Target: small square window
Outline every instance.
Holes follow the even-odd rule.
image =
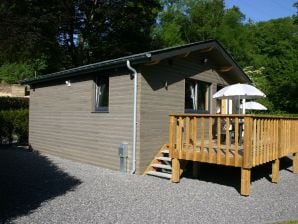
[[[94,106],[94,111],[97,112],[108,112],[109,110],[109,77],[107,76],[101,76],[99,77],[97,76],[94,81],[95,83],[95,87]]]
[[[190,79],[186,79],[185,82],[185,112],[188,113],[208,113],[210,110],[210,86],[211,84],[204,82],[196,80]]]

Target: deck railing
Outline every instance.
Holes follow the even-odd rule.
[[[190,114],[171,114],[169,126],[169,149],[171,158],[182,160],[186,160],[211,163],[239,167],[247,169],[272,161],[277,160],[282,157],[294,153],[297,157],[298,147],[298,118],[290,118],[248,115],[224,115]],[[173,161],[174,166],[177,161]]]

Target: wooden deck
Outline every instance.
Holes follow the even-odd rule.
[[[250,191],[250,182],[251,168],[268,162],[272,162],[272,182],[278,182],[279,159],[288,155],[293,154],[293,172],[298,174],[298,119],[294,118],[274,117],[250,115],[223,115],[174,114],[170,115],[169,132],[169,144],[170,156],[172,160],[173,171],[172,182],[179,182],[180,176],[180,164],[181,160],[196,161],[236,167],[241,167],[241,195],[249,195]]]

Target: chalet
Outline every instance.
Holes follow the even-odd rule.
[[[126,172],[141,174],[147,169],[154,156],[161,153],[164,148],[169,148],[169,114],[193,114],[206,116],[215,114],[220,109],[223,114],[228,110],[225,103],[212,99],[212,95],[224,86],[236,83],[251,83],[251,81],[231,56],[217,40],[209,40],[175,47],[151,51],[87,65],[23,81],[24,84],[29,84],[31,88],[30,101],[29,143],[33,149],[66,158],[96,165],[109,169],[118,170],[120,165],[125,168]],[[189,154],[190,157],[185,157],[187,153],[182,154],[171,152],[172,158],[187,160],[210,162],[206,156],[206,160],[193,159],[194,154]],[[239,148],[239,156],[235,159],[222,159],[222,164],[240,166],[242,155]],[[194,135],[190,134],[185,138],[188,143],[195,144]],[[177,121],[181,121],[182,117],[175,115],[172,119],[172,126],[176,125]],[[170,133],[170,144],[178,150],[178,145],[172,142]],[[203,132],[208,135],[210,130],[206,128]],[[190,124],[194,119],[190,118],[186,123]],[[125,157],[124,165],[119,162]],[[122,150],[119,158],[119,146]],[[188,126],[179,128],[186,130]],[[208,136],[202,142],[208,141]],[[212,123],[217,118],[213,117]],[[208,118],[204,123],[209,123]]]

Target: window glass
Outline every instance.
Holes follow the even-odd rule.
[[[95,111],[103,112],[107,112],[108,111],[109,103],[109,79],[107,76],[103,76],[101,77],[96,77],[95,80],[95,98],[94,96],[95,101],[94,103],[95,107]]]
[[[205,82],[200,81],[191,79],[186,79],[185,82],[185,112],[194,113],[205,113],[210,111],[210,84]]]

